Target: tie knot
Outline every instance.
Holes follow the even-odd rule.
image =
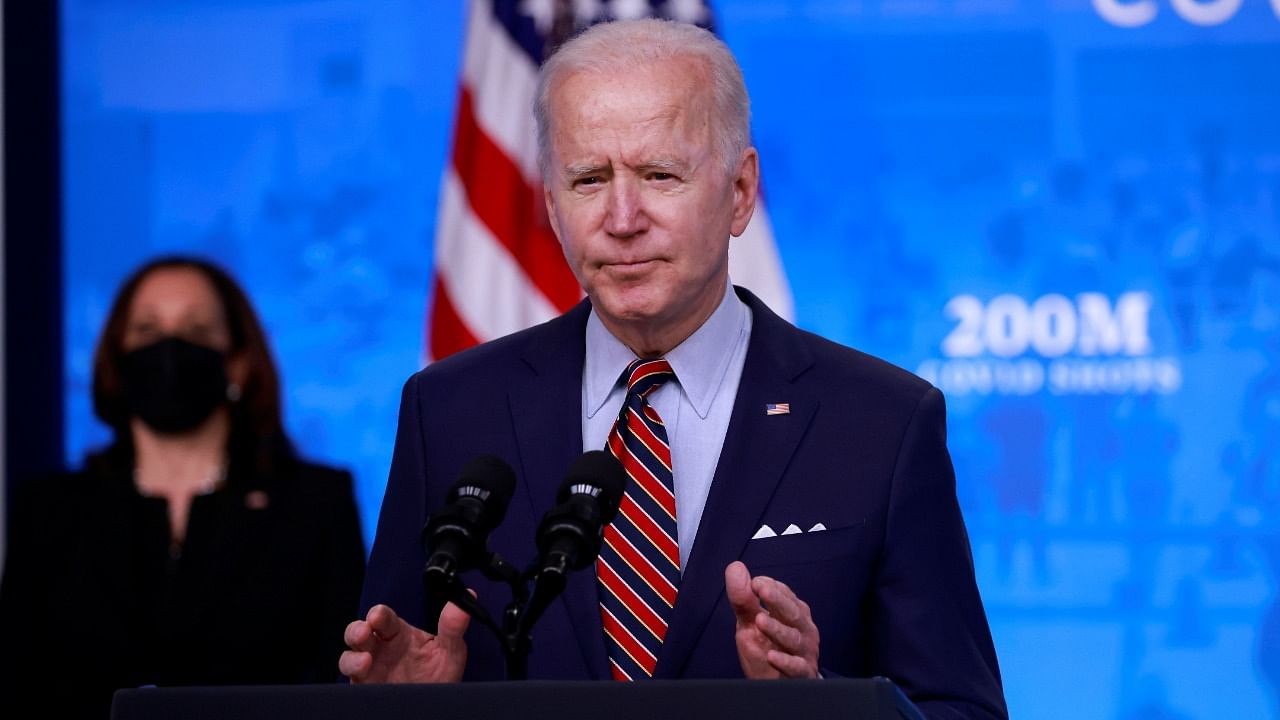
[[[645,396],[664,383],[673,378],[675,374],[668,362],[663,358],[647,360],[639,359],[632,362],[624,372],[622,378],[626,383],[628,392]]]

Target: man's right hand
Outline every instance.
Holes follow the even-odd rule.
[[[467,657],[467,649],[463,636],[469,624],[470,615],[450,602],[440,613],[438,635],[433,635],[402,620],[389,606],[379,604],[370,609],[365,619],[351,622],[346,629],[344,639],[350,649],[343,652],[339,662],[339,670],[355,684],[374,683],[426,683],[455,682],[461,680]]]

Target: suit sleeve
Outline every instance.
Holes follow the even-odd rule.
[[[406,621],[419,628],[424,628],[424,597],[421,576],[426,560],[421,541],[421,533],[427,519],[425,443],[417,384],[419,376],[415,375],[407,381],[403,390],[394,452],[360,604],[360,616],[364,617],[374,604],[387,604]]]
[[[946,447],[945,406],[941,392],[932,387],[923,395],[904,433],[892,479],[882,558],[872,596],[869,633],[872,668],[895,681],[928,718],[1006,718],[1007,714],[996,656],[975,578],[971,551],[956,494],[954,470]]]

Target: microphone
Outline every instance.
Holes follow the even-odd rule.
[[[589,567],[599,555],[603,529],[616,515],[624,492],[627,476],[621,464],[609,452],[591,451],[584,454],[573,464],[557,492],[557,504],[544,515],[535,537],[539,555],[530,572],[534,580],[533,591],[510,636],[514,644],[511,655],[516,661],[512,677],[524,677],[523,659],[529,652],[529,631],[550,604],[566,587],[569,572]]]
[[[431,515],[423,532],[423,541],[428,557],[423,579],[448,583],[459,573],[478,567],[487,561],[486,547],[488,535],[502,521],[515,488],[515,476],[511,467],[503,460],[493,455],[481,455],[468,462],[446,496],[446,504]]]
[[[571,571],[585,568],[595,561],[600,549],[603,528],[616,516],[628,478],[620,462],[608,452],[596,450],[583,454],[570,469],[558,491],[556,499],[558,504],[545,514],[537,531],[536,542],[539,552],[539,574],[552,573],[562,577]]]

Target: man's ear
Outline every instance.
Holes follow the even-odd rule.
[[[740,236],[745,230],[754,212],[757,200],[759,187],[759,158],[757,150],[753,147],[749,147],[742,152],[732,183],[733,187],[733,214],[730,233],[735,237]]]

